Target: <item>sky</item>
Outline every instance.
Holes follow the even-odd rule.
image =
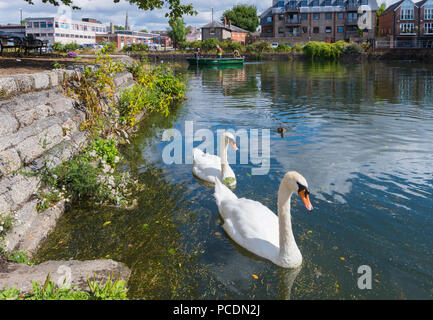
[[[168,27],[168,22],[165,16],[166,10],[143,11],[123,0],[116,4],[110,0],[73,0],[74,4],[82,8],[82,10],[76,10],[72,11],[72,19],[76,20],[80,20],[85,17],[95,18],[108,25],[111,21],[115,24],[124,26],[125,22],[125,14],[128,10],[130,24],[132,25],[132,29],[138,31],[144,29],[148,31],[157,30],[166,30]],[[181,3],[192,3],[198,15],[185,17],[185,22],[189,25],[200,27],[208,23],[212,20],[212,11],[211,2],[214,9],[214,16],[215,20],[219,20],[223,12],[228,9],[237,4],[248,4],[257,6],[259,14],[271,6],[273,0],[219,0],[215,1],[203,0],[181,0]],[[0,24],[15,23],[19,23],[20,19],[20,7],[23,11],[23,18],[30,17],[48,17],[56,15],[59,12],[64,12],[64,8],[42,3],[42,0],[33,0],[34,5],[30,5],[23,0],[0,0]],[[398,0],[386,0],[389,5]],[[384,0],[378,0],[379,3]]]

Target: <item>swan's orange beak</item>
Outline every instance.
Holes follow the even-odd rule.
[[[237,150],[238,152],[238,148],[235,142],[231,141],[230,140],[230,144],[236,152]]]
[[[307,209],[307,210],[311,211],[313,208],[313,207],[309,199],[309,195],[308,194],[306,189],[299,191],[298,193],[302,200],[304,204]]]

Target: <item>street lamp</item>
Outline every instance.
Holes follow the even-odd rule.
[[[21,17],[20,21],[20,25],[22,25],[23,17],[22,12],[22,8],[18,9],[20,10],[20,17]]]

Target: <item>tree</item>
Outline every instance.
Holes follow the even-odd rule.
[[[383,2],[380,6],[376,13],[376,36],[380,35],[379,34],[379,17],[382,15],[386,8],[386,2]]]
[[[186,35],[187,35],[189,31],[183,19],[178,18],[178,19],[169,21],[170,29],[167,34],[171,39],[175,48],[177,48],[178,44],[183,42],[186,41]]]
[[[122,26],[116,25],[114,25],[114,29],[117,30],[121,31],[126,29]]]
[[[170,20],[174,20],[184,15],[194,15],[198,13],[193,9],[192,4],[187,4],[185,5],[180,3],[180,0],[127,0],[129,3],[136,4],[139,9],[148,10],[160,9],[166,6],[170,10],[165,14]],[[80,7],[74,5],[72,0],[42,0],[43,3],[49,3],[55,6],[59,6],[61,4],[65,5],[70,6],[74,9],[80,9]],[[33,0],[23,0],[30,4],[34,4]],[[115,4],[121,0],[113,0]]]
[[[147,33],[148,32],[147,29],[143,28],[145,29],[140,30],[140,32]]]
[[[250,5],[236,5],[232,9],[224,11],[221,21],[224,21],[224,16],[228,21],[230,20],[233,25],[251,32],[255,32],[259,24],[259,19],[257,13],[257,7]]]

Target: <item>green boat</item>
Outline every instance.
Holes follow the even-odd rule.
[[[190,65],[196,65],[200,66],[207,65],[226,65],[239,64],[243,64],[244,62],[244,58],[200,58],[198,59],[194,58],[191,58],[187,59]]]

